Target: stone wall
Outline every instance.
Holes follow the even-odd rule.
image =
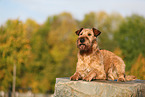
[[[69,78],[56,78],[55,90],[54,97],[145,97],[145,80],[139,80],[124,82],[109,81],[97,80],[89,82],[83,81],[82,80],[76,81],[70,81]]]

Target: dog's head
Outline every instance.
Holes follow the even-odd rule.
[[[81,51],[88,51],[91,47],[92,49],[93,44],[96,40],[97,36],[101,34],[102,33],[98,30],[94,28],[90,29],[86,29],[82,28],[78,30],[75,32],[75,33],[79,36],[77,40],[77,46],[80,50]]]

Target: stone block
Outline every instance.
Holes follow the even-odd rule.
[[[133,81],[123,82],[109,81],[99,80],[95,80],[90,82],[82,81],[83,80],[75,81],[70,81],[69,78],[56,78],[55,90],[54,97],[145,97],[145,80],[140,80],[138,79]]]

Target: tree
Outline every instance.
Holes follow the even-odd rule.
[[[49,32],[47,40],[49,45],[50,45],[50,54],[52,55],[53,61],[54,63],[49,64],[49,66],[54,66],[52,70],[51,69],[50,74],[52,73],[53,75],[54,76],[46,74],[48,79],[51,83],[53,86],[55,83],[55,78],[58,77],[70,76],[74,73],[76,62],[76,58],[75,58],[77,54],[76,53],[76,44],[75,46],[76,40],[75,34],[76,28],[77,26],[75,21],[71,15],[72,14],[67,13],[63,13],[56,16],[54,16],[50,18],[51,20],[50,32]],[[44,72],[48,72],[49,67],[46,67],[46,70],[45,68]],[[51,88],[54,89],[54,87]]]
[[[145,29],[144,24],[145,26],[145,21],[144,17],[137,15],[133,14],[135,15],[129,16],[131,17],[126,17],[124,21],[121,23],[120,28],[116,31],[115,36],[115,40],[117,41],[118,45],[121,49],[122,50],[123,56],[125,56],[124,60],[126,61],[126,66],[127,64],[126,69],[129,70],[130,70],[131,66],[135,61],[139,55],[140,54],[141,54],[145,53],[145,48],[144,50],[145,44],[144,45],[145,39]]]
[[[9,90],[8,89],[12,84],[13,66],[15,63],[17,67],[17,73],[16,82],[17,87],[21,85],[21,78],[23,78],[25,70],[26,70],[26,66],[28,65],[28,60],[30,52],[31,47],[30,46],[29,41],[26,36],[25,29],[24,31],[23,23],[21,21],[17,20],[8,20],[3,28],[2,26],[0,32],[0,65],[0,69],[2,76],[0,78],[1,82],[0,84],[0,88],[4,90],[5,91]]]
[[[34,34],[37,32],[40,27],[35,21],[31,19],[27,19],[24,25],[24,26],[27,36],[28,39],[31,40]]]
[[[29,74],[27,74],[27,76],[34,75],[33,79],[24,81],[24,83],[27,83],[27,81],[30,81],[31,83],[27,85],[30,86],[33,88],[34,92],[38,92],[38,91],[42,92],[53,91],[56,77],[58,77],[71,76],[75,69],[75,65],[76,59],[76,49],[75,42],[76,40],[75,33],[74,33],[76,29],[76,23],[71,14],[67,13],[63,13],[58,15],[49,17],[43,25],[41,25],[39,29],[31,35],[30,41],[31,45],[31,57],[32,57],[30,62],[29,63]],[[45,88],[44,86],[45,84]]]
[[[40,26],[34,21],[29,19],[30,20],[27,20],[25,24],[27,28],[27,33],[32,33],[27,35],[31,36],[30,37],[31,53],[31,58],[29,60],[29,67],[27,75],[26,73],[25,81],[23,81],[23,87],[27,86],[28,87],[32,87],[34,93],[40,92],[44,92],[43,93],[49,90],[50,90],[51,84],[50,86],[50,81],[46,80],[47,78],[43,71],[45,70],[48,65],[49,68],[50,70],[47,71],[47,75],[50,71],[52,66],[49,65],[54,62],[51,56],[49,50],[50,52],[50,46],[47,41],[48,36],[50,29],[50,22],[49,20],[44,23],[44,24]],[[27,79],[29,75],[33,77],[31,79]]]

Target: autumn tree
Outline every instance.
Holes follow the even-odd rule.
[[[140,54],[144,54],[145,52],[145,48],[144,50],[145,44],[144,45],[145,39],[145,28],[144,26],[145,22],[145,18],[141,16],[137,15],[133,15],[129,17],[126,17],[124,21],[121,24],[118,30],[116,31],[115,36],[115,40],[116,40],[119,47],[121,48],[123,56],[127,66],[126,67],[127,70],[130,70],[132,63],[133,65],[135,61]]]
[[[4,26],[2,28],[1,26],[0,35],[0,74],[1,72],[0,81],[0,88],[5,91],[7,91],[10,86],[12,86],[12,80],[13,70],[13,66],[15,63],[17,68],[16,85],[17,87],[21,85],[21,81],[25,73],[25,71],[27,71],[26,67],[28,64],[28,58],[30,54],[30,50],[31,48],[29,43],[30,43],[26,36],[25,29],[24,31],[23,23],[21,21],[17,20],[8,20]]]
[[[51,24],[50,29],[51,29],[48,35],[47,41],[50,46],[50,54],[52,55],[54,63],[48,65],[53,66],[55,66],[54,67],[53,71],[50,71],[50,75],[52,74],[54,75],[48,78],[49,81],[50,79],[53,85],[55,84],[54,79],[57,77],[71,76],[73,73],[75,69],[76,63],[76,39],[77,37],[74,32],[77,30],[77,26],[75,21],[71,15],[72,14],[67,13],[63,13],[49,18],[48,20],[49,20]],[[47,65],[45,72],[47,72],[50,67],[48,66]],[[53,80],[51,80],[51,77],[52,77]]]

